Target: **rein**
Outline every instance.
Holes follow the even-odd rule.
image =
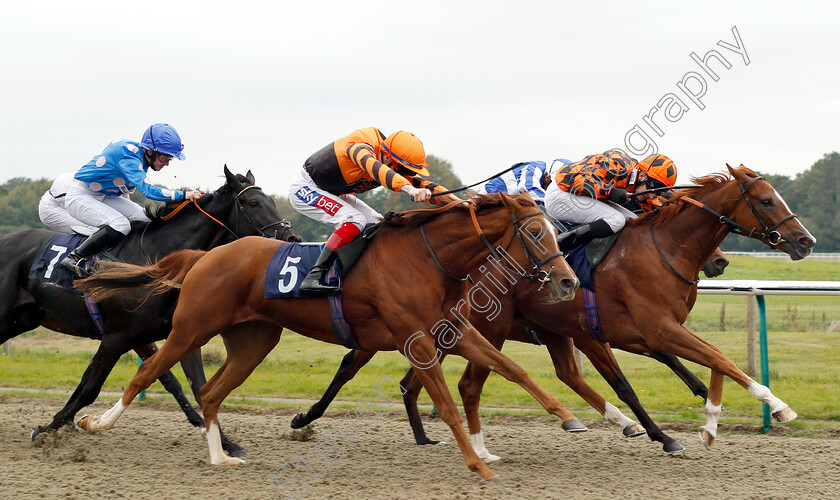
[[[541,260],[536,258],[526,244],[520,226],[520,222],[531,217],[543,215],[541,211],[534,212],[518,218],[511,212],[512,223],[515,231],[505,249],[509,248],[513,241],[514,237],[518,238],[533,268],[532,273],[518,272],[509,265],[498,251],[488,240],[477,219],[474,204],[467,200],[456,200],[441,207],[430,209],[418,209],[401,212],[397,216],[413,213],[440,213],[462,204],[467,204],[474,229],[482,241],[489,250],[492,257],[501,265],[513,271],[523,279],[536,280],[543,284],[550,280],[549,275],[551,271],[541,270],[540,266],[563,254],[559,251]],[[433,260],[439,269],[446,277],[458,282],[469,280],[473,282],[469,275],[462,278],[455,276],[445,268],[431,246],[425,231],[424,224],[420,224],[420,230],[422,239]]]
[[[285,219],[281,219],[276,222],[270,223],[260,227],[245,209],[240,200],[241,195],[247,190],[255,188],[261,191],[261,188],[255,185],[251,185],[245,187],[237,193],[234,199],[235,205],[240,212],[244,214],[249,223],[261,236],[271,238],[263,231],[267,228],[278,225],[282,227],[284,231],[292,227],[290,222]],[[191,204],[195,206],[197,210],[222,227],[232,235],[234,239],[239,239],[238,231],[239,227],[239,220],[237,217],[235,230],[231,229],[225,224],[210,214],[201,207],[195,199],[183,201],[174,208],[172,212],[159,218],[163,221],[168,221],[186,207]],[[141,253],[145,254],[143,247],[143,242],[145,233],[149,226],[147,224],[143,229],[140,240],[140,247]],[[275,240],[278,232],[275,229]]]

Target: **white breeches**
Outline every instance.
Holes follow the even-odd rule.
[[[132,221],[150,222],[142,207],[126,198],[93,192],[82,181],[74,180],[67,192],[64,204],[68,214],[84,224],[97,228],[107,225],[120,232],[127,235],[130,231]]]
[[[551,218],[560,221],[567,221],[582,224],[586,224],[603,218],[614,232],[618,232],[625,224],[626,218],[635,218],[634,214],[628,210],[611,202],[598,200],[591,197],[574,195],[559,188],[556,183],[552,181],[547,190],[545,200],[546,211]]]
[[[331,226],[336,229],[347,223],[355,224],[360,230],[370,223],[377,223],[383,216],[352,194],[338,196],[319,188],[304,169],[300,169],[298,173],[292,181],[289,190],[289,199],[292,206],[296,211],[312,219]]]

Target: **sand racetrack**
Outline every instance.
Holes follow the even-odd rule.
[[[714,451],[706,452],[693,432],[665,430],[688,448],[682,457],[667,456],[645,437],[625,439],[618,429],[597,423],[588,433],[570,435],[561,431],[558,421],[532,417],[496,418],[484,426],[488,450],[504,458],[490,467],[504,479],[502,483],[486,483],[466,468],[456,445],[414,446],[407,424],[398,413],[390,413],[370,425],[354,418],[329,417],[314,423],[315,433],[309,442],[290,439],[289,412],[222,412],[222,428],[249,451],[248,464],[236,467],[212,467],[204,440],[174,408],[133,404],[111,431],[94,435],[67,429],[29,441],[29,433],[36,423],[45,423],[61,405],[61,401],[0,396],[0,469],[0,498],[291,498],[305,483],[293,483],[295,474],[306,481],[305,498],[623,498],[837,498],[840,494],[840,440],[799,438],[721,431]],[[430,437],[453,442],[451,434],[438,418],[426,423]],[[308,455],[311,474],[301,470],[274,471]],[[283,494],[272,485],[273,477],[277,485],[291,480],[293,488]],[[111,404],[98,402],[87,409],[99,415]],[[326,466],[313,458],[319,452],[332,463]]]

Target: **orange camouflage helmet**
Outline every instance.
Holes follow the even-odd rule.
[[[656,187],[671,187],[675,185],[677,176],[677,170],[675,165],[671,159],[664,155],[659,154],[650,155],[639,163],[639,167],[647,174],[649,178],[662,185]]]
[[[429,172],[426,168],[428,165],[423,144],[414,134],[406,131],[397,131],[386,137],[382,144],[382,148],[385,155],[395,162],[413,172],[422,176],[428,176]]]

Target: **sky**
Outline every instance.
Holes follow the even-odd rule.
[[[138,2],[68,1],[16,2],[2,6],[0,33],[0,184],[13,177],[50,178],[82,166],[115,138],[138,140],[152,122],[169,122],[182,134],[186,158],[148,176],[155,185],[213,190],[223,184],[223,164],[239,174],[251,170],[266,193],[287,195],[289,180],[311,153],[356,129],[375,125],[385,133],[407,129],[422,139],[427,153],[449,161],[464,183],[477,182],[520,161],[581,157],[619,146],[640,159],[653,148],[676,161],[680,182],[742,164],[762,172],[795,176],[826,154],[840,149],[840,64],[840,2],[698,2],[426,1],[151,1]]]

